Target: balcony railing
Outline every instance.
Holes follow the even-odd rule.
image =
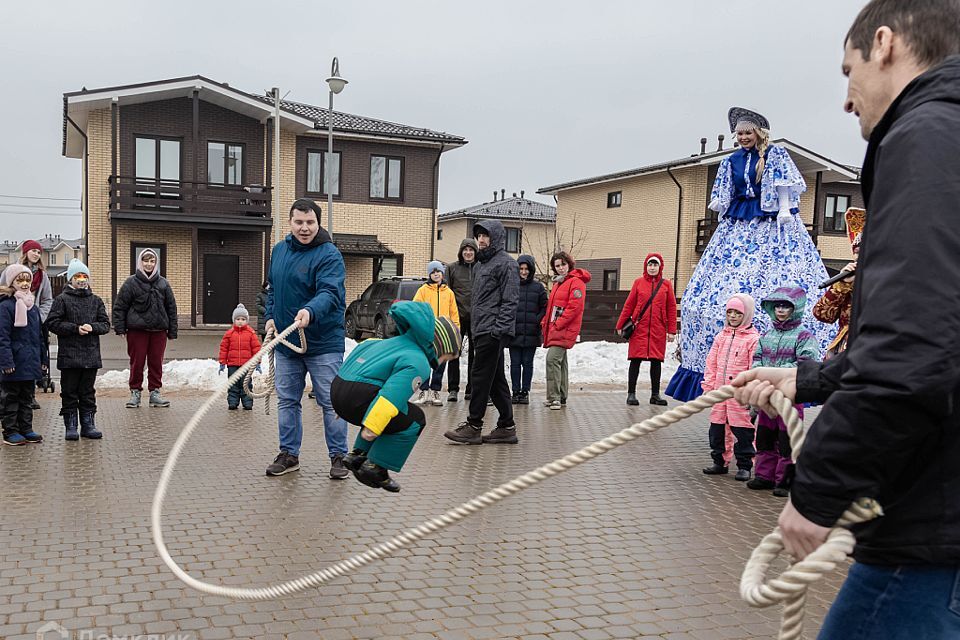
[[[159,180],[118,176],[110,176],[110,210],[139,211],[150,211],[216,216],[252,216],[269,218],[271,214],[271,187],[260,185],[224,185],[186,181]]]

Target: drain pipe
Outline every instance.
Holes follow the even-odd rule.
[[[677,295],[677,289],[679,265],[680,238],[683,200],[683,188],[674,175],[668,165],[666,171],[677,187],[679,192],[677,218],[677,228],[675,249],[674,272],[673,282],[674,294]]]

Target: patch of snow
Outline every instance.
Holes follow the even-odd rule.
[[[627,343],[599,342],[579,342],[568,352],[569,374],[571,384],[626,384],[628,374]],[[165,363],[163,369],[163,384],[165,389],[172,390],[178,389],[215,390],[222,386],[227,379],[226,374],[218,375],[218,362],[212,359],[190,359],[186,360],[173,360]],[[98,377],[96,387],[102,389],[128,387],[129,370],[106,372]],[[663,366],[662,378],[664,387],[679,365],[672,355],[672,345],[668,345],[668,356]],[[546,349],[540,348],[536,353],[534,368],[536,382],[542,382],[544,378]],[[357,343],[347,338],[344,358],[351,352]],[[254,372],[254,382],[258,383],[262,374]],[[641,374],[641,380],[646,377],[646,365]]]

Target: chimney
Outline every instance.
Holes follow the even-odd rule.
[[[718,137],[718,147],[717,151],[722,151],[723,149],[723,144],[725,137],[723,134],[719,134]]]
[[[513,192],[512,195],[513,198],[516,198],[517,197],[517,193],[515,192]]]
[[[523,199],[524,197],[525,192],[526,191],[522,190],[520,192],[520,198]]]
[[[493,202],[496,202],[497,200],[497,192],[495,189],[493,192]]]
[[[707,138],[703,137],[700,140],[700,155],[701,155],[705,154],[705,150],[707,142]]]
[[[502,188],[501,191],[500,197],[501,201],[505,199],[505,189]]]

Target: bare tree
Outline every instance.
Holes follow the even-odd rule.
[[[565,251],[576,259],[592,257],[592,250],[586,255],[580,255],[589,237],[588,231],[582,224],[578,224],[578,214],[575,210],[570,219],[570,226],[563,228],[556,224],[554,226],[554,233],[551,244],[546,234],[537,234],[534,241],[529,243],[529,251],[536,260],[538,272],[537,277],[544,282],[549,282],[551,277],[550,264],[550,259],[557,251]]]

